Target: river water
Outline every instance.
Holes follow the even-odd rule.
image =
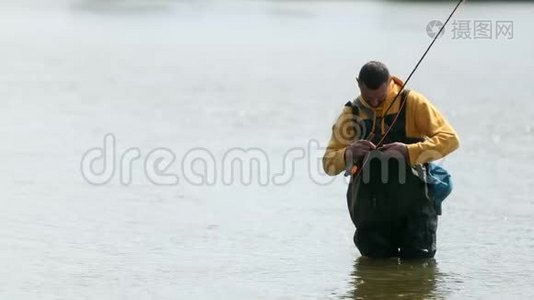
[[[531,75],[534,70],[533,4],[469,3],[461,7],[453,21],[489,21],[493,28],[513,21],[513,36],[504,31],[487,39],[456,39],[453,27],[447,28],[408,86],[425,94],[445,114],[461,136],[461,148],[442,163],[454,176],[455,190],[445,203],[438,231],[438,251],[435,260],[408,262],[393,260],[377,261],[361,258],[352,241],[353,229],[346,207],[344,178],[330,179],[320,174],[319,162],[332,124],[344,103],[357,95],[354,78],[361,65],[372,58],[384,61],[395,75],[405,79],[431,40],[425,29],[430,20],[446,18],[455,3],[316,1],[35,1],[2,1],[0,12],[0,172],[0,299],[315,299],[406,298],[410,299],[531,298],[534,293],[533,171],[528,161],[534,154],[534,130]],[[81,159],[94,147],[103,148],[105,135],[109,134],[105,151],[114,148],[105,164],[97,159],[93,167],[107,172],[88,171]],[[226,165],[230,156],[257,158],[258,171],[232,178],[234,167]],[[144,166],[171,160],[166,171]]]

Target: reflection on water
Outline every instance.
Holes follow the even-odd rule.
[[[345,299],[385,299],[399,298],[416,299],[441,298],[445,295],[439,295],[437,282],[439,282],[440,273],[435,259],[431,259],[408,261],[402,261],[396,258],[392,259],[371,259],[364,257],[359,257],[355,262],[351,280],[351,290]]]

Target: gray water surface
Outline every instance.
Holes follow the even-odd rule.
[[[3,1],[0,16],[0,165],[0,299],[326,299],[531,298],[534,292],[533,172],[529,161],[534,153],[534,131],[531,76],[534,69],[533,4],[469,3],[461,8],[454,19],[514,21],[513,39],[453,40],[451,29],[437,42],[409,85],[424,94],[443,112],[461,135],[461,149],[442,162],[455,178],[455,190],[445,204],[438,231],[438,251],[435,260],[418,262],[376,261],[362,259],[352,242],[353,228],[346,207],[344,178],[329,182],[317,172],[320,158],[330,135],[330,127],[346,102],[356,96],[355,75],[362,64],[371,59],[383,60],[397,76],[405,79],[430,41],[425,28],[430,20],[445,18],[453,7],[452,3],[429,4],[396,2],[302,1],[49,1]],[[257,148],[269,157],[268,183],[225,182],[220,174],[228,150]],[[85,180],[79,168],[82,157],[90,148],[101,147],[108,132],[116,137],[115,174],[107,184],[95,186]],[[180,183],[168,186],[154,185],[143,172],[143,159],[160,146],[172,151],[176,157],[168,170],[178,175]],[[212,184],[194,184],[182,174],[183,158],[193,150],[202,148],[211,154],[218,174]],[[142,159],[134,162],[130,185],[121,184],[120,158],[130,148],[138,148]],[[285,154],[294,150],[304,156],[278,185],[272,178],[283,171]]]

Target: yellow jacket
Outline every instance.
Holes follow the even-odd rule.
[[[428,162],[442,158],[455,150],[459,147],[459,139],[457,133],[444,117],[430,102],[424,95],[412,90],[407,96],[405,130],[408,137],[422,139],[422,142],[407,145],[410,166]],[[345,161],[345,150],[354,140],[355,135],[352,107],[345,106],[342,112],[332,127],[332,134],[323,159],[323,167],[326,173],[333,176],[347,169]],[[364,113],[359,116],[364,119],[372,119],[373,127],[379,126],[382,134],[388,129],[384,122],[384,113],[399,92],[403,83],[398,77],[392,77],[389,84],[386,100],[378,107],[371,107],[360,95],[355,101],[359,101],[373,112],[373,116],[369,116]],[[388,112],[388,114],[397,114],[401,102],[400,95]],[[381,118],[381,124],[377,124],[377,118]]]

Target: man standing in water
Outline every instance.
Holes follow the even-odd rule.
[[[428,258],[434,257],[436,250],[437,212],[434,202],[430,200],[426,186],[420,175],[425,174],[425,167],[429,162],[439,159],[459,148],[459,140],[455,131],[438,110],[421,94],[414,91],[401,90],[403,82],[390,74],[386,66],[382,62],[372,61],[365,64],[361,69],[357,80],[361,95],[353,101],[346,104],[340,116],[332,128],[332,135],[323,159],[323,167],[326,173],[333,176],[345,171],[352,176],[347,195],[348,206],[351,218],[356,227],[354,238],[355,244],[363,256],[374,257]],[[381,141],[380,147],[375,146]]]

